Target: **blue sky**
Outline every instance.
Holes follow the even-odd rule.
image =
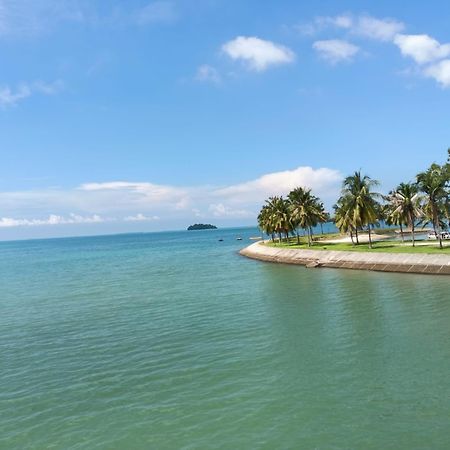
[[[253,224],[260,205],[267,195],[285,193],[296,185],[311,186],[330,208],[338,195],[341,178],[358,168],[382,182],[381,190],[388,191],[401,181],[407,181],[434,161],[444,161],[450,141],[449,107],[450,101],[450,3],[442,1],[409,1],[407,9],[398,1],[267,1],[185,0],[175,1],[0,0],[0,158],[0,239],[185,228],[189,223],[203,221],[225,226]]]

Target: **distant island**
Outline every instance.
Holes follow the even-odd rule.
[[[213,225],[209,224],[195,224],[190,226],[186,229],[189,231],[196,230],[217,229],[217,227]]]

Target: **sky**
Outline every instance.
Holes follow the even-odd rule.
[[[358,169],[381,182],[380,192],[387,192],[403,181],[409,181],[433,162],[444,162],[450,139],[450,3],[443,0],[397,2],[387,1],[201,0],[0,0],[0,240],[181,229],[199,221],[224,226],[253,225],[265,197],[284,194],[298,185],[312,188],[330,211],[338,196],[343,177]]]

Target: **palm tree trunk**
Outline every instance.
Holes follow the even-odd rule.
[[[411,223],[412,240],[412,246],[415,247],[415,229],[414,220],[412,220]]]
[[[321,235],[325,234],[323,232],[323,224],[324,223],[320,222],[321,231]]]
[[[371,232],[371,227],[369,223],[368,228],[369,244],[369,248],[372,249],[372,245]]]
[[[308,239],[308,246],[311,247],[311,239],[310,228],[307,229]]]
[[[280,245],[282,242],[282,238],[281,231],[278,232],[279,240]]]
[[[404,243],[404,236],[402,223],[400,221],[400,227],[401,235],[402,243]]]
[[[300,238],[297,228],[295,231],[297,239],[297,244],[300,245]]]
[[[350,231],[350,236],[352,244],[353,246],[354,244],[353,236],[353,232],[351,229]]]
[[[355,227],[355,234],[356,240],[356,244],[359,245],[359,240],[357,227]]]
[[[441,233],[439,222],[439,219],[436,206],[434,206],[433,210],[434,216],[433,224],[434,228],[436,234],[437,232],[437,237],[439,241],[439,245],[440,249],[443,249]]]

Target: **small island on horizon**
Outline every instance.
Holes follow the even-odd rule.
[[[197,230],[218,229],[217,228],[215,225],[209,224],[193,224],[195,225],[190,225],[187,229],[188,231]]]

